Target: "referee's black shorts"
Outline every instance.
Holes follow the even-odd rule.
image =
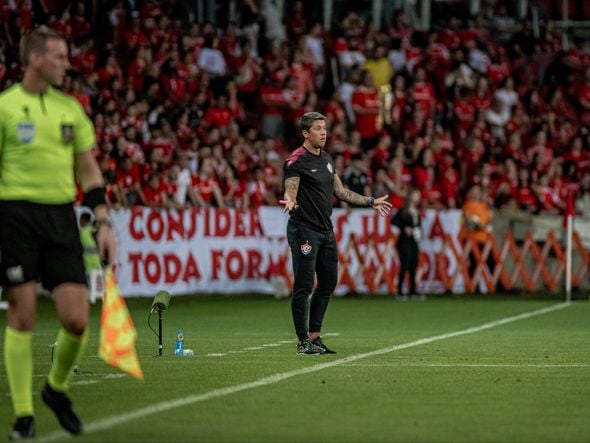
[[[82,249],[76,215],[72,204],[52,205],[40,204],[23,201],[0,201],[0,286],[9,287],[32,281],[40,281],[47,290],[52,290],[62,283],[78,283],[86,285],[86,280]]]

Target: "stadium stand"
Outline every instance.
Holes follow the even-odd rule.
[[[502,2],[482,2],[488,6],[475,16],[452,11],[427,31],[416,29],[402,11],[396,11],[382,29],[354,8],[337,17],[331,31],[306,16],[303,1],[288,2],[283,23],[268,2],[257,0],[238,1],[237,21],[215,26],[207,22],[190,21],[181,3],[173,0],[117,1],[98,7],[95,2],[25,1],[2,0],[0,4],[2,23],[0,53],[0,90],[20,78],[17,50],[20,34],[43,22],[70,38],[72,70],[64,89],[78,99],[95,122],[98,140],[96,154],[108,183],[109,202],[115,207],[138,205],[175,208],[196,206],[249,207],[275,204],[282,191],[282,158],[298,144],[297,119],[308,110],[320,110],[329,117],[331,138],[329,146],[342,177],[349,185],[389,193],[395,206],[400,207],[409,186],[420,189],[426,208],[461,208],[468,189],[479,183],[491,205],[497,208],[513,208],[532,213],[562,213],[568,193],[576,193],[579,212],[590,215],[590,55],[582,49],[582,40],[565,50],[551,20],[542,20],[539,31],[528,18],[520,23],[508,15]],[[544,8],[553,16],[553,1],[543,1]]]

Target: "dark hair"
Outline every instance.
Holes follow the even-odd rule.
[[[309,131],[314,121],[319,120],[327,121],[327,117],[322,114],[318,112],[309,112],[304,114],[301,118],[299,123],[299,127],[301,131]]]
[[[24,67],[28,66],[29,58],[30,54],[34,51],[45,53],[47,49],[47,40],[54,39],[65,41],[65,38],[56,32],[44,25],[31,31],[23,36],[20,42],[19,52],[21,63]]]

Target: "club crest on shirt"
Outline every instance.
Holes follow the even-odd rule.
[[[327,169],[328,169],[330,173],[333,173],[333,168],[331,164],[329,162],[327,165]]]
[[[34,122],[21,122],[17,124],[17,137],[21,143],[30,143],[35,136],[36,130]]]
[[[71,124],[61,124],[61,129],[62,143],[65,144],[70,144],[73,142],[74,138],[74,126]]]
[[[309,241],[304,242],[300,247],[302,254],[306,255],[306,256],[310,254],[312,250],[312,246],[309,242]]]

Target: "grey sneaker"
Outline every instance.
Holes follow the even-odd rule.
[[[325,350],[315,345],[311,340],[307,339],[308,340],[303,340],[298,342],[298,348],[297,354],[302,355],[315,355],[324,354]]]
[[[323,349],[324,353],[329,354],[336,354],[336,352],[330,349],[325,345],[320,337],[319,337],[312,341],[312,344],[320,348],[321,349]]]

